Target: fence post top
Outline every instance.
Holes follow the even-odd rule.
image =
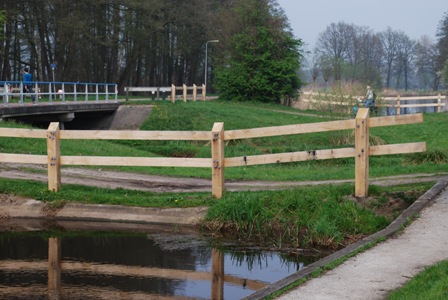
[[[356,119],[364,119],[368,118],[369,114],[369,108],[359,108],[358,112],[356,116]]]
[[[224,122],[215,122],[213,126],[212,132],[213,131],[214,132],[218,132],[223,131],[224,127]]]

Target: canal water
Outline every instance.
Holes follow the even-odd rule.
[[[0,299],[241,299],[268,285],[296,272],[319,258],[315,256],[305,256],[295,253],[284,253],[239,249],[237,244],[213,240],[202,237],[195,231],[180,232],[176,229],[147,229],[111,231],[99,230],[68,231],[59,227],[58,230],[45,231],[19,232],[12,230],[0,232]]]

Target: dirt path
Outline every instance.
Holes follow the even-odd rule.
[[[118,188],[156,192],[204,192],[211,191],[211,179],[183,178],[120,172],[97,169],[69,168],[63,168],[61,172],[62,184],[73,184],[115,189]],[[273,190],[291,188],[298,186],[313,185],[336,184],[354,182],[354,180],[301,181],[237,181],[227,180],[225,184],[226,190],[233,191],[240,191]],[[34,165],[12,164],[0,164],[0,178],[27,179],[44,182],[48,181],[46,166]],[[373,178],[370,179],[371,184],[386,186],[419,182],[424,182],[437,181],[448,176],[448,172],[444,174],[421,174],[403,175],[391,177]]]

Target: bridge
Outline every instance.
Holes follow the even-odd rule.
[[[41,125],[47,127],[50,122],[60,122],[62,128],[68,127],[78,129],[94,128],[105,129],[111,121],[115,113],[120,105],[117,98],[118,94],[116,84],[104,83],[40,82],[0,81],[0,95],[3,100],[0,106],[0,118],[3,120],[13,119],[20,122],[29,123],[37,126]]]

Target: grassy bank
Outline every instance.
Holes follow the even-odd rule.
[[[241,245],[256,245],[273,249],[298,248],[339,248],[386,227],[400,213],[431,187],[434,183],[426,183],[392,187],[371,186],[370,198],[360,202],[352,197],[354,187],[350,184],[333,186],[303,187],[279,191],[243,192],[227,192],[221,200],[212,199],[209,193],[154,193],[121,189],[109,189],[66,184],[59,193],[48,192],[46,183],[27,180],[1,179],[0,194],[10,194],[42,201],[48,203],[50,207],[60,208],[68,202],[75,202],[89,204],[105,204],[150,207],[180,207],[209,206],[207,217],[201,224],[204,233],[226,239],[230,238],[239,240]]]

